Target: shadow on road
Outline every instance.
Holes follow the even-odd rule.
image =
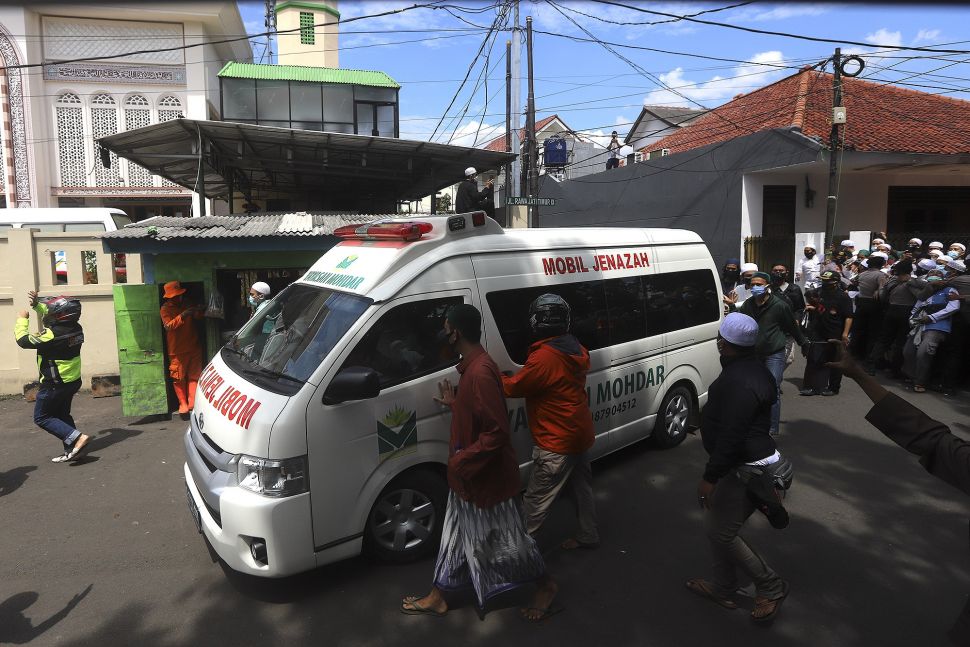
[[[36,470],[37,466],[24,466],[12,469],[5,472],[0,472],[0,496],[4,496],[10,494],[24,484],[28,477],[29,473]]]
[[[0,604],[0,644],[4,643],[23,644],[30,642],[64,619],[92,589],[93,585],[89,585],[82,592],[76,595],[60,610],[47,619],[35,625],[32,620],[24,615],[24,611],[36,602],[40,596],[35,592],[25,592],[13,595]]]
[[[144,431],[121,428],[113,428],[101,431],[88,442],[87,449],[88,454],[103,450],[115,444],[140,435]]]

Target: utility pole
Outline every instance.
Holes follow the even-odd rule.
[[[824,241],[825,255],[831,250],[834,255],[834,230],[838,198],[839,156],[837,152],[839,145],[839,125],[844,122],[844,112],[841,121],[836,118],[837,108],[841,107],[842,102],[841,81],[841,49],[836,47],[833,59],[833,111],[830,135],[830,153],[828,187],[826,210],[826,223]]]
[[[511,41],[507,41],[506,46],[506,118],[505,152],[512,152],[512,134],[511,130],[512,110],[512,82],[511,59]],[[507,161],[504,167],[505,181],[504,192],[505,198],[503,226],[508,227],[510,223],[509,202],[508,198],[512,195],[512,164]]]
[[[528,169],[528,197],[536,197],[538,190],[537,166],[536,162],[537,150],[535,127],[535,115],[534,92],[532,20],[531,16],[526,18],[527,41],[527,72],[528,78],[527,119]],[[527,225],[530,228],[534,226],[537,213],[535,205],[530,205],[528,209],[529,215]]]
[[[522,173],[521,168],[520,156],[521,148],[519,135],[521,128],[521,35],[519,25],[519,0],[513,0],[513,15],[511,65],[511,106],[515,109],[511,116],[512,120],[512,139],[514,143],[516,156],[512,163],[512,172],[508,182],[507,195],[517,196],[522,195],[520,178]]]

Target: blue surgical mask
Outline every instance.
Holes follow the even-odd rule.
[[[752,295],[758,297],[763,296],[767,291],[767,286],[763,285],[754,285],[750,288]]]
[[[946,255],[953,259],[957,259],[959,256],[959,252],[955,250],[949,250]]]
[[[925,279],[930,282],[934,282],[943,280],[943,278],[939,276],[933,275],[934,276],[929,276]]]
[[[260,303],[251,295],[249,296],[248,297],[248,302],[251,307],[255,307]]]

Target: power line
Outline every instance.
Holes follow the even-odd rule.
[[[705,10],[692,14],[688,14],[681,18],[674,18],[665,20],[649,21],[632,21],[628,22],[611,20],[594,14],[586,13],[570,7],[566,8],[571,12],[606,23],[621,26],[650,26],[678,22],[688,17],[694,17],[710,13],[714,13],[754,4],[754,0],[751,0],[723,7]]]
[[[914,46],[901,46],[885,44],[876,44],[845,39],[838,39],[826,38],[759,29],[701,19],[687,15],[681,15],[636,7],[611,0],[591,0],[596,3],[620,7],[639,12],[669,17],[696,23],[738,30],[756,34],[776,36],[823,43],[856,45],[866,47],[877,47],[887,49],[905,51],[919,51],[933,53],[964,54],[970,54],[969,50],[960,50],[938,49]]]

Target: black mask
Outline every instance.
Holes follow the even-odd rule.
[[[835,289],[836,287],[836,283],[834,282],[823,282],[822,285],[822,289],[827,291],[831,291]]]
[[[772,272],[772,282],[777,284],[784,283],[787,278],[788,272]]]
[[[736,281],[740,275],[740,270],[731,270],[725,269],[723,272],[723,277],[728,280],[732,280]]]
[[[816,252],[814,251],[810,251],[805,253],[805,257],[809,259],[813,258],[814,257]]]

